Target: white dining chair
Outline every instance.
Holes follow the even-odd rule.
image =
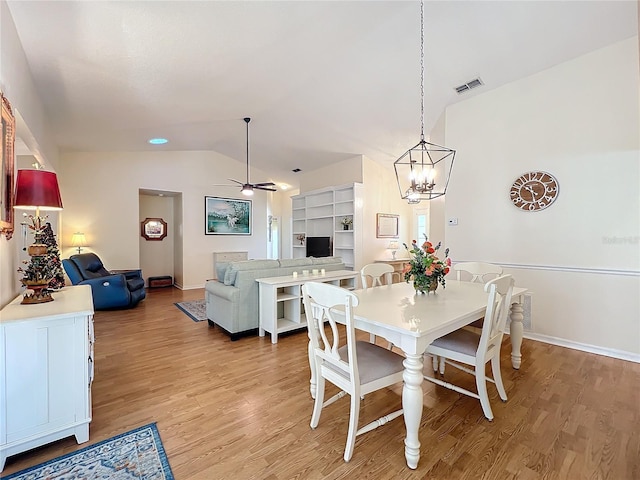
[[[490,280],[502,275],[503,271],[502,266],[484,262],[461,262],[454,265],[457,280],[469,281],[483,284]],[[440,375],[444,375],[445,366],[445,362],[433,356],[434,370],[436,369],[437,364]],[[483,326],[483,319],[481,318],[471,323],[465,328],[470,329],[477,329],[479,334]]]
[[[487,381],[495,384],[501,399],[506,402],[507,397],[502,380],[500,368],[500,352],[503,332],[511,304],[514,281],[511,275],[504,275],[486,283],[484,288],[488,295],[488,301],[482,330],[481,334],[465,329],[460,329],[437,339],[427,348],[426,353],[444,359],[445,363],[468,373],[475,375],[477,393],[463,388],[433,376],[425,375],[426,380],[480,400],[485,417],[491,421],[494,417],[490,404],[487,389]],[[485,366],[490,360],[493,378],[486,376],[485,371]],[[473,369],[468,368],[463,365],[472,365]]]
[[[380,346],[364,341],[357,341],[353,320],[353,307],[358,306],[358,298],[356,294],[338,286],[317,282],[307,282],[302,287],[303,298],[317,382],[317,387],[310,425],[314,430],[318,425],[323,408],[348,394],[351,398],[348,435],[343,459],[348,462],[352,458],[356,437],[385,424],[403,414],[402,409],[390,413],[358,429],[361,398],[374,391],[382,389],[403,381],[403,363],[404,357]],[[324,402],[325,379],[342,389],[339,393]],[[338,323],[346,323],[346,338],[338,331]]]
[[[369,280],[372,287],[383,286],[383,279],[385,284],[390,286],[393,282],[393,274],[396,273],[392,265],[384,263],[371,263],[373,264],[368,264],[361,268],[360,275],[362,289],[369,289]],[[376,343],[376,337],[374,334],[370,334],[370,343]],[[393,344],[390,342],[388,346],[390,350],[393,346]]]

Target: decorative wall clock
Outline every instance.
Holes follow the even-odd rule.
[[[533,171],[522,174],[513,183],[510,190],[510,198],[512,202],[517,208],[527,211],[536,211],[544,209],[550,206],[557,198],[559,191],[559,185],[557,179],[552,175],[546,172],[540,171]]]

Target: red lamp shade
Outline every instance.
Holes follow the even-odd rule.
[[[14,208],[56,210],[62,209],[63,207],[56,174],[48,171],[31,169],[18,170],[17,174],[15,194]]]

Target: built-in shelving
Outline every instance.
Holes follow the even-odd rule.
[[[327,236],[331,237],[333,255],[342,257],[347,268],[356,270],[360,266],[362,227],[362,184],[356,183],[334,187],[330,187],[309,192],[292,197],[292,258],[302,258],[306,256],[306,240],[302,245],[298,238],[301,234],[305,237],[316,236]],[[343,228],[343,218],[348,218],[352,221],[347,230]]]

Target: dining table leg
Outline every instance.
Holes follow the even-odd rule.
[[[514,369],[520,369],[522,357],[521,352],[521,348],[523,337],[523,330],[524,332],[523,323],[524,317],[523,313],[524,311],[522,303],[516,302],[511,305],[510,314],[510,338],[512,346],[511,361]]]
[[[408,467],[416,470],[420,455],[420,443],[418,434],[421,421],[423,402],[423,392],[422,388],[423,376],[423,354],[409,354],[405,352],[406,357],[403,363],[405,369],[403,375],[404,384],[402,395],[402,402],[406,429],[405,448],[405,456]]]

